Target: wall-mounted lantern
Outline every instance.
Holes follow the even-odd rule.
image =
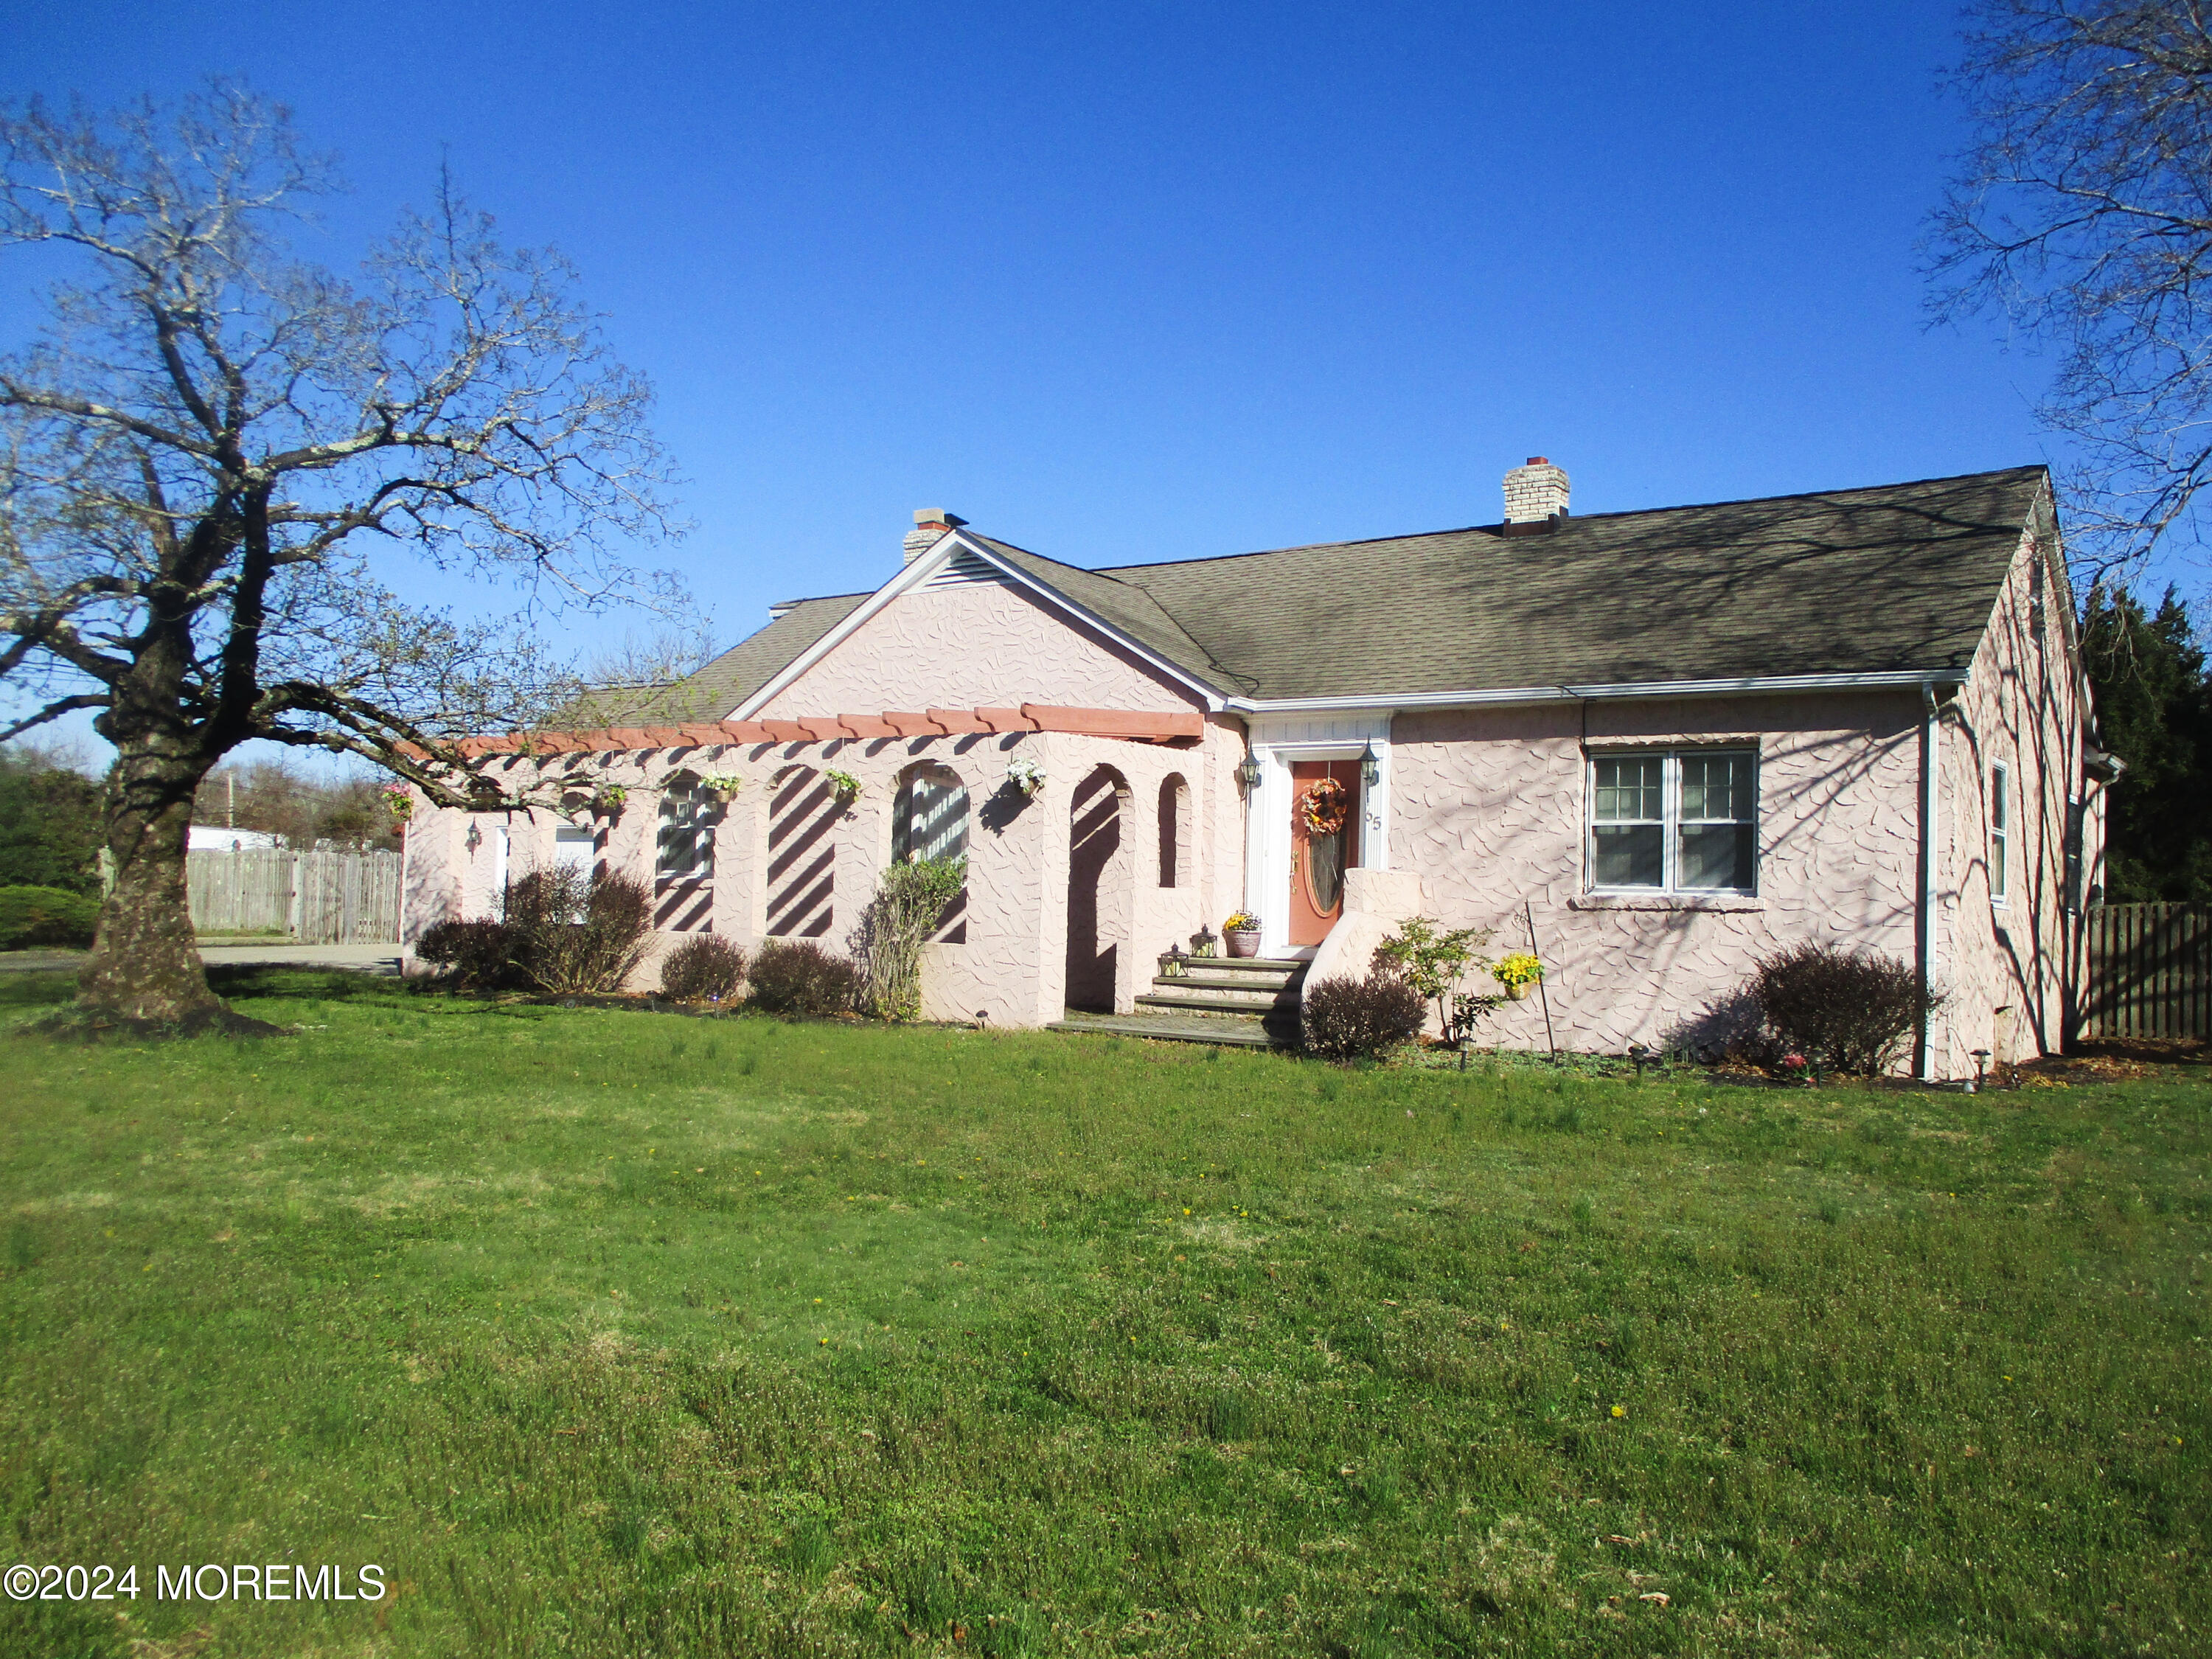
[[[1362,775],[1364,784],[1370,789],[1376,786],[1380,780],[1380,757],[1370,739],[1367,743],[1361,758]]]
[[[1262,769],[1255,756],[1249,751],[1237,769],[1235,775],[1248,791],[1256,788],[1262,780]]]

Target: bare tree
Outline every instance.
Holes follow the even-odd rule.
[[[611,359],[557,255],[505,248],[485,218],[441,189],[434,211],[408,215],[350,276],[294,256],[287,234],[336,183],[331,163],[300,147],[287,111],[234,85],[217,83],[172,109],[143,103],[106,117],[31,103],[0,111],[0,246],[42,251],[63,269],[36,342],[0,362],[0,689],[35,704],[0,739],[80,708],[118,751],[107,784],[106,833],[118,876],[81,982],[80,1007],[125,1020],[191,1027],[229,1018],[206,986],[185,908],[183,856],[194,790],[222,757],[249,738],[350,752],[394,770],[448,805],[494,797],[454,746],[460,735],[524,726],[577,690],[529,624],[545,608],[650,596],[655,582],[625,568],[611,544],[665,532],[665,465],[645,424],[648,387]],[[414,562],[475,575],[519,592],[506,622],[464,622],[401,596]]]
[[[2047,424],[2073,439],[2080,460],[2068,470],[2075,556],[2089,587],[2137,561],[2162,537],[2197,534],[2196,499],[2212,477],[2212,7],[2186,0],[1981,0],[1970,11],[1965,56],[1954,78],[1976,121],[1976,139],[1936,217],[1931,248],[1939,316],[1994,309],[2059,352],[2059,368],[2040,411]]]

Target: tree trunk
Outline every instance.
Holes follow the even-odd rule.
[[[167,752],[165,744],[149,741],[122,750],[107,781],[106,837],[113,859],[114,884],[103,906],[91,955],[79,975],[78,1015],[94,1023],[114,1022],[136,1030],[194,1030],[237,1023],[210,987],[197,948],[187,901],[185,854],[195,792],[207,768],[193,756]]]

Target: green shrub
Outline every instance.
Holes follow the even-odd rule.
[[[861,980],[855,964],[810,941],[778,941],[765,944],[750,968],[751,1006],[769,1012],[815,1015],[846,1012],[853,1006]]]
[[[1324,981],[1306,989],[1302,1011],[1304,1044],[1309,1050],[1327,1058],[1342,1060],[1373,1056],[1416,1036],[1424,1024],[1426,1001],[1421,994],[1393,972],[1383,970],[1370,974],[1364,981],[1344,976]]]
[[[420,937],[414,949],[418,958],[441,967],[440,983],[459,989],[496,989],[512,985],[518,979],[514,932],[502,922],[490,920],[448,921],[436,922]]]
[[[0,950],[88,945],[92,942],[101,903],[99,898],[43,886],[11,886],[0,889]]]
[[[1869,951],[1807,943],[1762,960],[1746,988],[1755,999],[1777,1049],[1796,1052],[1836,1072],[1876,1073],[1887,1068],[1921,1019],[1934,1014],[1943,999],[1923,992],[1913,967],[1900,960]]]
[[[653,897],[643,881],[615,873],[586,874],[571,866],[552,866],[531,871],[508,886],[504,922],[514,936],[514,960],[525,981],[549,994],[608,993],[620,990],[642,961],[649,947]]]
[[[909,860],[893,864],[883,872],[878,892],[865,912],[860,932],[860,969],[867,1012],[887,1019],[916,1019],[921,1012],[921,959],[923,945],[945,922],[951,908],[964,890],[966,860],[962,858]]]
[[[700,933],[689,937],[670,951],[660,966],[661,994],[677,1000],[725,1001],[734,997],[745,975],[748,964],[747,952],[722,935]]]

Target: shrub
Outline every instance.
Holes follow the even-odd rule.
[[[1420,1030],[1425,1016],[1425,1000],[1419,992],[1395,974],[1379,970],[1363,981],[1340,976],[1308,988],[1302,1009],[1304,1045],[1312,1052],[1331,1059],[1344,1060],[1374,1055],[1415,1036]]]
[[[732,999],[744,978],[748,963],[747,952],[722,935],[699,933],[687,938],[671,951],[662,963],[660,975],[662,994],[678,1000],[720,1001]]]
[[[507,896],[506,925],[513,935],[514,964],[524,981],[551,994],[602,993],[619,990],[641,963],[650,945],[652,897],[644,883],[629,876],[609,873],[589,875],[568,865],[535,868],[509,885]]]
[[[948,909],[964,890],[966,862],[963,858],[912,860],[894,864],[884,872],[878,891],[864,915],[859,937],[865,1000],[870,1012],[884,1019],[918,1018],[921,1008],[921,957],[923,945],[942,925]]]
[[[1943,999],[1923,992],[1911,964],[1878,953],[1808,943],[1762,960],[1746,988],[1756,998],[1762,1018],[1776,1044],[1842,1073],[1876,1073],[1886,1069],[1920,1020],[1935,1013]]]
[[[0,950],[88,945],[92,942],[101,903],[100,899],[46,886],[0,886]]]
[[[1412,988],[1424,1000],[1434,1000],[1442,1023],[1451,1025],[1450,994],[1467,970],[1483,961],[1477,952],[1491,936],[1487,929],[1470,928],[1444,931],[1433,919],[1418,916],[1404,920],[1398,932],[1383,940],[1375,950],[1370,969],[1395,977]]]
[[[750,969],[751,1005],[769,1012],[817,1015],[847,1011],[853,1006],[861,980],[855,964],[808,940],[769,942],[762,948]]]
[[[490,920],[447,921],[434,924],[422,933],[415,946],[416,957],[441,968],[440,982],[456,989],[495,989],[512,984],[517,977],[514,931],[501,921]]]

